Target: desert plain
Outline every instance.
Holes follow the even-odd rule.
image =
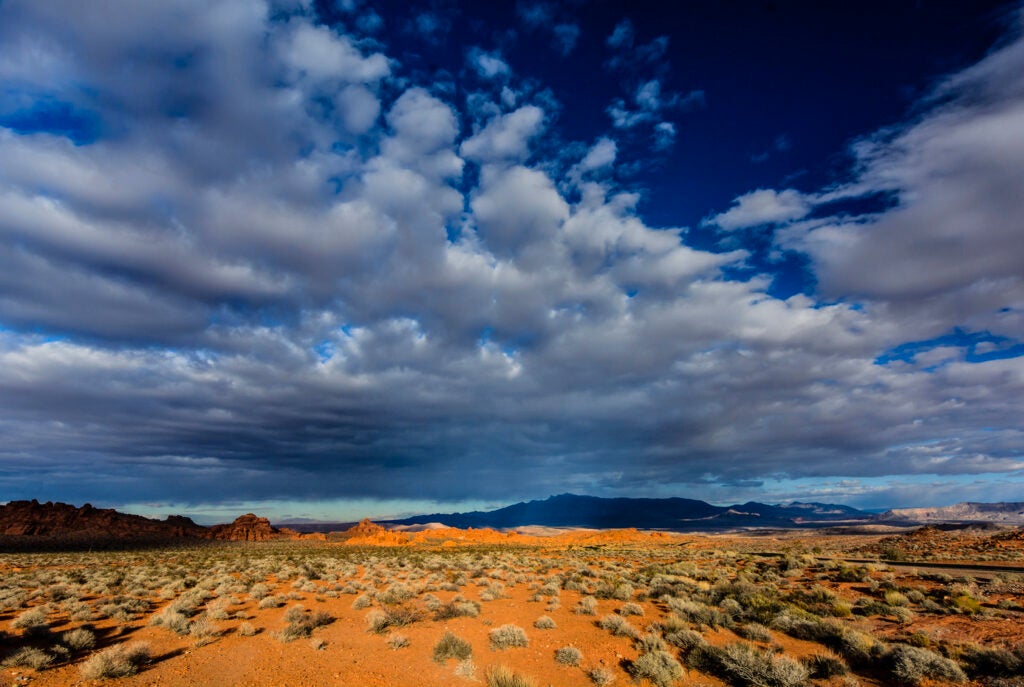
[[[863,528],[711,534],[685,534],[628,530],[462,530],[442,528],[403,533],[365,522],[338,536],[279,538],[263,541],[216,541],[124,550],[0,553],[0,685],[243,685],[422,686],[729,685],[1023,685],[1024,647],[1024,535],[1020,528]]]

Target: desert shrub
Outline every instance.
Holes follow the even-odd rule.
[[[891,650],[886,658],[892,674],[899,682],[911,685],[921,684],[925,679],[943,680],[958,683],[966,681],[966,677],[960,668],[955,662],[928,649],[904,645],[898,645]]]
[[[286,603],[286,599],[279,596],[267,596],[259,601],[258,606],[261,609],[278,608],[282,606]]]
[[[598,687],[605,687],[612,684],[615,679],[615,675],[610,669],[603,667],[596,667],[587,672],[587,674],[592,683]]]
[[[543,615],[538,618],[533,624],[535,628],[540,629],[554,629],[556,625],[555,621],[547,615]]]
[[[39,638],[43,638],[49,634],[49,626],[47,622],[48,608],[44,606],[40,606],[20,613],[11,623],[11,628],[16,629],[21,629],[26,637]]]
[[[654,632],[647,632],[639,637],[636,641],[636,647],[639,653],[667,650],[668,646],[662,637],[658,634]]]
[[[150,661],[150,649],[148,644],[144,642],[135,642],[127,645],[116,645],[93,655],[81,665],[80,670],[84,679],[90,680],[117,677],[123,677],[135,674],[140,666]]]
[[[489,633],[489,639],[490,645],[493,650],[501,650],[509,648],[522,647],[528,647],[528,638],[524,630],[520,627],[513,624],[506,624],[493,629]]]
[[[835,621],[827,621],[819,619],[797,618],[785,613],[777,616],[773,623],[776,628],[795,638],[818,642],[835,651],[853,664],[862,665],[869,663],[882,653],[883,648],[879,641],[870,635],[845,626]]]
[[[407,626],[421,619],[421,614],[413,608],[404,605],[388,607],[384,610],[373,610],[367,616],[367,623],[371,632],[382,634],[390,628]]]
[[[410,641],[407,636],[397,633],[393,633],[387,637],[386,642],[391,649],[395,650],[407,647],[410,645]]]
[[[884,593],[883,597],[886,604],[890,606],[904,606],[909,603],[909,599],[905,595],[898,591],[894,590],[891,590]]]
[[[1009,677],[1024,674],[1024,644],[1013,651],[998,647],[982,647],[975,645],[968,645],[961,648],[959,658],[968,674],[974,677],[986,676],[995,677]]]
[[[836,676],[846,675],[849,671],[847,664],[839,657],[829,653],[815,654],[804,657],[801,661],[810,674],[810,677],[817,679],[827,679]]]
[[[593,595],[600,599],[612,599],[624,601],[630,600],[634,594],[634,588],[628,582],[619,581],[617,582],[601,582],[595,591]]]
[[[91,649],[95,646],[96,640],[95,635],[89,628],[81,627],[76,629],[64,632],[61,636],[61,642],[71,650],[76,651]]]
[[[601,618],[598,623],[601,628],[609,631],[615,636],[620,636],[632,638],[638,637],[639,633],[630,623],[621,616],[612,614],[607,614]]]
[[[189,635],[196,638],[202,642],[209,640],[221,634],[221,629],[214,624],[206,616],[201,616],[190,624],[189,629]]]
[[[578,648],[571,646],[565,646],[556,650],[554,656],[556,662],[563,665],[574,666],[578,666],[582,659],[582,653]]]
[[[149,624],[154,625],[161,626],[179,635],[185,635],[189,633],[191,622],[189,618],[184,614],[169,606],[164,609],[150,618]]]
[[[328,613],[323,611],[307,612],[300,605],[290,609],[285,613],[286,627],[279,633],[278,638],[283,642],[289,642],[299,638],[310,637],[314,629],[332,623],[335,619]]]
[[[32,647],[23,647],[3,659],[0,665],[6,668],[31,668],[35,670],[43,670],[56,660],[54,656],[42,650]]]
[[[381,604],[388,605],[393,605],[403,603],[413,598],[414,592],[407,585],[400,583],[394,583],[386,591],[378,595],[377,599]]]
[[[630,666],[629,672],[636,680],[647,679],[657,687],[669,687],[676,681],[682,678],[684,673],[682,666],[672,655],[665,651],[653,651],[640,655]]]
[[[968,594],[962,594],[951,598],[950,605],[956,612],[973,615],[982,611],[982,606],[980,601]]]
[[[692,630],[685,628],[678,630],[666,633],[664,638],[667,643],[680,649],[686,654],[693,649],[706,643],[701,634]]]
[[[644,610],[642,606],[636,603],[631,602],[623,605],[618,611],[622,616],[644,616]]]
[[[248,622],[242,622],[238,627],[238,634],[247,637],[254,636],[259,633],[260,629]]]
[[[372,606],[373,602],[372,597],[368,594],[361,594],[354,600],[351,606],[354,610],[360,610]]]
[[[471,658],[462,660],[458,663],[454,671],[455,675],[471,681],[476,681],[476,666]]]
[[[743,638],[753,641],[762,642],[768,642],[772,640],[772,636],[768,628],[758,623],[750,623],[736,628],[736,633]]]
[[[257,583],[252,586],[249,591],[249,595],[253,600],[259,601],[268,596],[269,596],[272,590],[266,583]]]
[[[472,647],[469,642],[457,636],[450,631],[446,631],[434,646],[433,651],[433,660],[439,663],[443,663],[449,658],[455,658],[461,660],[465,660],[470,658],[472,654]]]
[[[688,656],[688,663],[703,671],[718,675],[733,683],[761,687],[794,687],[805,684],[809,676],[809,671],[801,664],[785,656],[775,656],[769,652],[761,651],[749,644],[739,642],[716,648],[706,644],[699,647]]]
[[[506,666],[502,665],[490,667],[486,672],[485,677],[487,687],[535,687],[534,681],[520,674],[514,672]]]
[[[480,604],[472,601],[454,601],[438,606],[434,612],[434,620],[444,620],[459,617],[478,617],[480,610]]]
[[[328,642],[321,637],[314,637],[310,639],[310,645],[313,649],[318,651],[323,650],[327,647]]]
[[[718,610],[702,603],[669,597],[667,602],[671,611],[695,624],[709,626],[713,628],[724,625],[729,625],[731,621],[730,617]]]
[[[595,615],[596,613],[598,603],[596,598],[592,596],[587,596],[580,599],[573,611],[575,613],[581,615]]]

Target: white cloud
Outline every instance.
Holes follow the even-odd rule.
[[[769,189],[757,189],[735,199],[731,208],[725,212],[706,219],[705,223],[728,231],[767,224],[779,224],[801,219],[809,213],[813,204],[801,193],[792,189],[777,191]]]
[[[462,155],[470,159],[480,162],[500,160],[524,160],[529,154],[529,141],[544,129],[544,111],[533,105],[526,105],[510,113],[495,116],[476,134],[462,143],[460,150]]]
[[[824,297],[771,298],[767,277],[725,278],[751,256],[689,247],[685,228],[653,229],[639,216],[640,192],[624,192],[613,180],[620,147],[608,136],[548,159],[537,142],[551,124],[536,89],[509,90],[502,110],[488,96],[468,101],[476,129],[468,135],[443,90],[391,75],[401,61],[300,15],[276,20],[259,1],[114,3],[109,12],[57,1],[0,3],[0,74],[96,111],[119,135],[79,146],[56,134],[0,131],[0,422],[3,494],[27,494],[45,482],[67,499],[150,498],[217,499],[228,476],[238,497],[465,496],[465,483],[435,476],[461,475],[483,499],[539,495],[566,479],[603,492],[696,489],[695,483],[786,477],[874,477],[891,474],[995,474],[1020,469],[1019,399],[1023,388],[1019,358],[968,364],[962,345],[920,352],[915,361],[875,362],[894,345],[959,325],[1019,336],[1022,323],[1019,89],[1018,43],[945,84],[946,100],[911,124],[862,143],[856,180],[815,194],[759,189],[710,221],[727,230],[775,222],[778,246],[809,254]],[[674,134],[664,110],[681,105],[660,80],[645,79],[622,103],[625,118],[644,112],[644,135]],[[806,218],[841,198],[882,191],[895,193],[897,206],[867,216]],[[445,17],[420,14],[425,31],[443,36]],[[616,30],[613,48],[635,44],[628,22]],[[124,54],[137,55],[138,74],[119,71]],[[479,164],[479,174],[463,174],[463,156]],[[635,59],[646,60],[664,46],[654,42]]]
[[[477,47],[473,47],[469,52],[467,56],[467,60],[479,76],[484,79],[490,80],[499,77],[504,77],[510,74],[511,70],[508,64],[501,56],[499,52],[487,52]]]

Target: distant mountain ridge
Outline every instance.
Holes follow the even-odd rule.
[[[27,501],[13,501],[0,506],[0,545],[23,545],[27,543],[49,543],[55,545],[98,542],[136,542],[141,544],[196,540],[259,541],[302,536],[291,530],[273,527],[268,520],[250,513],[239,517],[231,523],[205,527],[197,524],[188,517],[172,515],[163,520],[159,520],[109,509],[96,508],[89,504],[78,507],[66,503]]]
[[[795,527],[834,523],[838,521],[869,521],[871,514],[844,505],[798,502],[774,505],[752,502],[730,506],[716,506],[700,500],[680,498],[608,498],[563,494],[545,499],[518,503],[492,511],[476,511],[465,513],[430,514],[380,522],[390,525],[415,525],[435,522],[458,528],[507,528],[535,525],[551,527],[580,527],[600,529],[623,528],[693,530],[724,529],[749,526],[764,527]]]
[[[903,522],[924,523],[946,522],[955,523],[984,522],[1011,525],[1024,525],[1024,502],[1000,502],[994,503],[962,502],[949,506],[893,509],[879,515],[878,519],[884,522],[899,523]]]

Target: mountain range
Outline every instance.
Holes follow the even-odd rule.
[[[550,527],[579,527],[603,529],[629,527],[647,529],[693,530],[729,529],[740,527],[805,527],[847,521],[867,521],[872,519],[872,514],[842,505],[798,502],[775,505],[751,502],[729,506],[715,506],[700,500],[680,498],[605,498],[567,494],[562,494],[545,499],[519,503],[492,511],[476,511],[465,513],[431,514],[381,522],[386,525],[403,526],[437,523],[456,528],[505,528],[535,525]]]
[[[842,505],[811,502],[796,502],[775,505],[753,502],[720,507],[699,500],[679,498],[608,498],[563,494],[544,499],[517,503],[497,510],[460,513],[437,513],[377,522],[393,530],[415,531],[440,526],[462,529],[506,529],[533,526],[556,528],[619,529],[627,528],[690,531],[735,530],[753,528],[809,528],[843,525],[867,525],[876,524],[906,526],[938,523],[1024,525],[1024,502],[994,503],[962,503],[945,507],[896,509],[877,514]],[[275,527],[268,520],[249,513],[228,524],[201,526],[184,516],[173,515],[161,520],[106,509],[33,501],[13,501],[0,506],[0,549],[88,545],[100,542],[130,542],[140,544],[209,540],[260,541],[279,539],[344,539],[356,536],[370,524],[305,522]]]

